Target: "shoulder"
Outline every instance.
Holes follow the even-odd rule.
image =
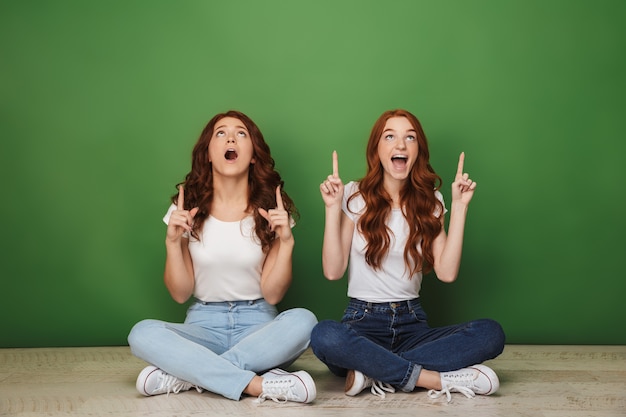
[[[443,194],[438,190],[435,190],[435,196],[441,203],[443,208],[443,212],[444,214],[448,212],[448,211],[446,207]],[[438,218],[441,214],[441,213],[439,209],[436,209],[435,214]]]
[[[351,181],[344,185],[345,195],[348,197],[359,191],[359,182],[357,181]]]
[[[344,186],[343,209],[346,214],[353,220],[355,220],[355,214],[361,214],[365,206],[365,201],[361,195],[357,195],[353,198],[350,198],[354,195],[359,192],[359,182],[351,181]]]
[[[166,213],[163,218],[163,222],[168,225],[170,217],[173,211],[177,209],[177,207],[176,205],[172,203],[169,207]]]

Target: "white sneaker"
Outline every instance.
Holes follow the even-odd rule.
[[[489,395],[497,391],[499,387],[499,379],[492,369],[484,365],[476,365],[455,371],[440,373],[442,388],[441,390],[430,390],[427,395],[431,398],[438,398],[445,394],[449,403],[451,400],[451,392],[459,392],[463,394],[468,398],[472,398],[476,394],[485,395]]]
[[[291,373],[278,369],[274,369],[263,374],[262,392],[256,401],[262,402],[268,399],[278,402],[295,401],[293,402],[310,403],[316,398],[316,389],[314,381],[310,375],[305,371],[300,371]]]
[[[346,377],[345,394],[349,396],[354,396],[358,394],[368,387],[371,387],[371,393],[381,398],[385,398],[386,392],[391,393],[395,392],[395,390],[391,385],[377,381],[365,375],[361,372],[356,370],[349,370]]]
[[[196,386],[191,383],[181,380],[171,375],[156,367],[151,365],[143,369],[138,376],[136,383],[136,388],[142,395],[149,396],[162,394],[177,393],[188,390],[195,387],[198,392],[202,392],[202,388]]]

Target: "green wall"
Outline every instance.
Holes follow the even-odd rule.
[[[375,0],[255,1],[65,1],[0,1],[0,173],[3,180],[1,262],[0,347],[123,345],[131,325],[146,317],[182,321],[185,309],[170,299],[162,282],[165,228],[161,220],[175,186],[189,170],[191,148],[210,116],[233,107],[249,114],[263,131],[301,216],[296,228],[295,281],[281,308],[304,305],[322,318],[339,318],[346,301],[346,280],[328,282],[322,277],[320,257],[324,209],[317,186],[331,170],[331,150],[338,150],[342,178],[347,182],[364,174],[364,150],[370,127],[382,111],[402,106],[420,117],[430,142],[433,165],[445,181],[444,196],[448,199],[459,152],[466,151],[466,169],[480,185],[469,213],[462,270],[458,282],[446,286],[427,276],[422,295],[434,325],[492,316],[503,324],[510,343],[581,344],[626,344],[623,263],[625,254],[624,129],[626,102],[626,3],[620,0],[416,1]]]

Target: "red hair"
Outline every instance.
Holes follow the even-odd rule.
[[[368,168],[365,177],[360,180],[358,192],[349,197],[348,202],[360,194],[365,202],[365,210],[358,221],[358,228],[367,242],[365,257],[368,265],[378,270],[389,250],[391,232],[386,224],[392,208],[392,199],[384,188],[384,172],[378,153],[378,145],[388,119],[395,117],[405,117],[415,129],[418,146],[417,158],[407,179],[400,193],[400,204],[409,228],[409,233],[404,251],[404,262],[411,276],[420,271],[427,273],[431,271],[434,260],[432,249],[432,243],[443,227],[438,214],[443,216],[443,204],[436,198],[435,191],[441,187],[441,179],[435,172],[430,164],[427,140],[419,120],[412,114],[404,109],[389,110],[382,114],[375,123],[370,134],[366,152]]]
[[[255,232],[261,243],[264,252],[268,251],[276,234],[270,230],[265,219],[258,212],[258,208],[271,208],[276,207],[276,187],[280,185],[282,197],[285,208],[293,218],[298,214],[293,202],[283,189],[284,183],[280,175],[275,169],[275,162],[271,156],[270,150],[258,126],[246,115],[238,111],[231,110],[215,115],[206,125],[192,151],[192,167],[184,182],[177,184],[184,186],[185,196],[184,208],[188,210],[198,207],[191,233],[197,239],[204,223],[210,214],[213,197],[213,177],[212,166],[208,158],[208,148],[217,122],[226,117],[231,117],[240,120],[248,130],[253,146],[253,156],[255,163],[249,165],[248,184],[248,205],[247,210],[253,214],[255,225]],[[172,202],[176,205],[178,192],[171,197]]]

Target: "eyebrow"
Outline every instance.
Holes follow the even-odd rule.
[[[383,133],[390,132],[396,132],[395,129],[388,128],[383,131]],[[415,134],[416,134],[416,130],[412,129],[410,129],[405,132],[411,132]]]
[[[236,125],[235,128],[237,129],[241,129],[247,131],[248,131],[246,127],[242,125]],[[219,129],[226,127],[226,125],[219,125],[221,126],[216,126],[214,129],[215,131]]]

